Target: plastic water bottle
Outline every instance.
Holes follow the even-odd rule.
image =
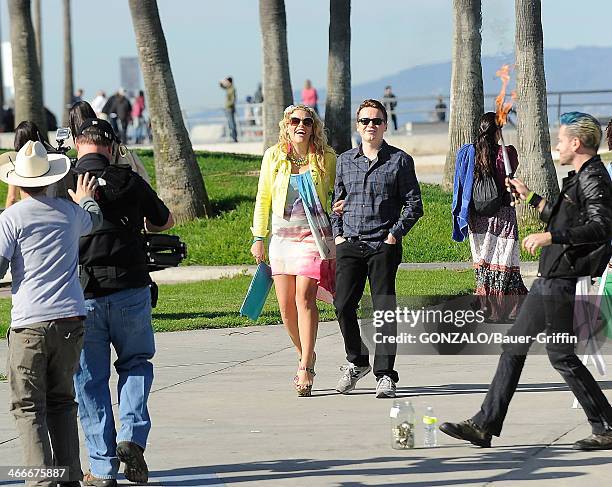
[[[429,405],[426,409],[426,413],[423,417],[424,439],[424,447],[437,447],[437,419],[434,414],[433,408]]]
[[[415,411],[410,401],[404,401],[396,399],[390,411],[391,425],[391,445],[393,449],[405,449],[414,448],[415,444]]]

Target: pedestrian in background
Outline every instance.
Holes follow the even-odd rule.
[[[435,110],[436,120],[439,122],[445,122],[446,116],[447,105],[445,104],[442,96],[439,96],[437,100],[437,104],[435,106]]]
[[[262,105],[264,100],[263,95],[262,84],[258,82],[257,88],[253,96],[253,102],[256,106],[254,110],[255,121],[257,126],[262,126]]]
[[[119,124],[119,136],[122,143],[126,145],[128,141],[127,136],[128,127],[131,121],[132,107],[124,89],[120,88],[115,98],[112,112],[116,113]]]
[[[134,132],[135,144],[141,144],[144,138],[144,135],[146,131],[146,126],[144,118],[145,102],[144,93],[141,89],[138,95],[134,100],[131,116],[134,127]]]
[[[383,103],[391,120],[393,124],[393,130],[396,131],[398,130],[397,117],[395,111],[397,105],[396,96],[392,91],[392,87],[389,85],[385,87],[383,99]]]
[[[316,113],[319,114],[318,107],[318,94],[316,89],[312,85],[310,80],[306,78],[303,90],[302,89],[301,95],[302,103],[307,106],[313,108]]]
[[[107,100],[105,92],[103,90],[99,90],[91,102],[91,106],[95,112],[98,118],[104,118],[100,116],[102,115],[107,116],[103,112],[104,105],[105,105]]]
[[[237,130],[235,117],[236,107],[236,91],[234,86],[232,77],[228,77],[220,81],[220,87],[226,91],[226,97],[224,107],[228,125],[230,138],[233,142],[237,142]]]

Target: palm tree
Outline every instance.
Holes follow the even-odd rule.
[[[42,134],[46,136],[46,123],[43,105],[41,76],[37,60],[34,33],[31,17],[31,7],[30,0],[8,0],[12,54],[12,61],[15,92],[15,125],[25,120],[33,121],[39,128]]]
[[[455,160],[457,149],[463,144],[473,142],[477,135],[479,119],[484,110],[484,103],[481,58],[481,0],[453,0],[454,26],[450,107],[449,130],[449,149],[446,159],[443,181],[443,189],[452,190],[455,166]]]
[[[544,69],[543,36],[541,20],[541,0],[515,0],[516,26],[515,40],[517,87],[517,148],[520,164],[516,173],[531,189],[550,200],[555,200],[559,193],[557,178],[551,154],[550,137],[547,114],[546,82]],[[540,224],[536,211],[525,205],[519,205],[518,211],[521,224]]]
[[[325,114],[325,124],[330,137],[330,143],[337,153],[341,153],[351,148],[351,85],[350,52],[351,30],[350,22],[351,0],[330,0],[329,46],[327,92]]]
[[[171,209],[175,218],[179,222],[189,221],[197,217],[212,216],[212,208],[204,185],[204,181],[184,123],[178,98],[156,0],[129,0],[131,14],[145,87],[153,134],[157,188],[160,196]]]
[[[42,79],[43,64],[42,41],[42,19],[41,4],[41,0],[34,0],[33,5],[33,20],[36,42],[36,51],[40,70]]]
[[[293,98],[290,79],[286,29],[286,17],[284,0],[259,0],[259,13],[262,36],[263,56],[263,87],[264,97],[263,108],[264,130],[264,150],[278,142],[279,121],[283,118],[284,109],[293,103]]]
[[[3,110],[4,104],[4,82],[2,66],[2,53],[1,44],[0,46],[0,110]],[[1,40],[1,36],[0,34],[0,38]]]
[[[74,90],[73,83],[73,70],[72,51],[71,28],[71,4],[70,0],[63,0],[63,12],[64,18],[63,22],[64,26],[64,107],[62,120],[62,125],[65,127],[69,125],[69,110],[72,104]]]

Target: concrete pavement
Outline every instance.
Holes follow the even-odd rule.
[[[571,409],[572,396],[545,356],[530,356],[524,371],[522,384],[512,403],[502,437],[494,440],[494,448],[483,450],[439,434],[439,448],[396,451],[390,448],[389,400],[374,399],[374,376],[368,375],[348,397],[333,391],[344,356],[342,341],[336,322],[321,324],[317,346],[317,374],[312,398],[297,398],[291,382],[296,369],[296,355],[282,326],[271,326],[157,334],[156,376],[150,401],[153,426],[146,454],[151,472],[151,486],[198,486],[202,485],[344,487],[379,485],[396,486],[510,486],[521,485],[589,487],[608,485],[612,470],[611,452],[576,452],[570,445],[591,432],[582,411]],[[441,421],[465,419],[477,410],[498,362],[495,356],[398,356],[397,365],[400,374],[399,395],[412,400],[419,416],[430,404]],[[20,449],[12,418],[6,408],[0,408],[0,465],[20,465]],[[0,382],[0,404],[8,404],[8,384]],[[0,361],[6,360],[6,341],[0,341]],[[611,381],[602,382],[608,397],[612,400]],[[422,443],[422,429],[417,428],[417,444]],[[82,464],[87,469],[85,449],[82,445]],[[0,479],[0,486],[14,485]],[[111,388],[115,396],[115,376]]]

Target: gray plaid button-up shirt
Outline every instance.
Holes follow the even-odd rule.
[[[363,153],[360,146],[342,153],[337,159],[334,202],[344,199],[343,215],[339,216],[332,212],[331,217],[334,237],[341,235],[345,238],[355,237],[365,241],[382,242],[390,232],[398,240],[405,236],[423,214],[423,210],[420,189],[416,176],[412,157],[403,151],[384,142],[375,161],[370,161]]]

